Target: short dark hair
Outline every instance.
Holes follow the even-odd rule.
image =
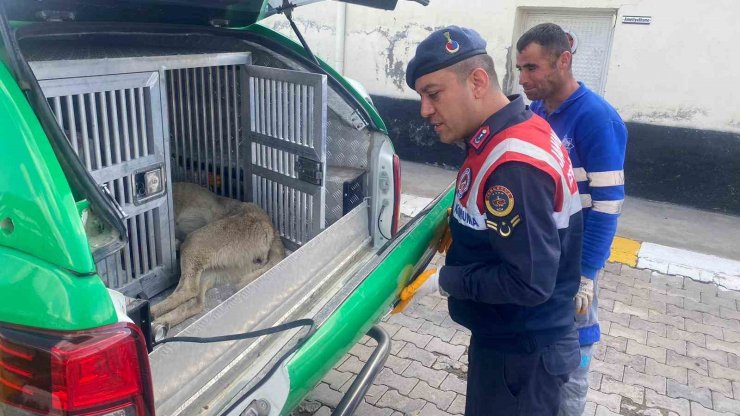
[[[476,68],[481,68],[486,71],[494,86],[498,89],[500,88],[492,57],[487,54],[481,54],[469,58],[453,65],[450,69],[456,73],[460,81],[464,81]]]
[[[520,37],[516,45],[517,50],[520,54],[526,47],[532,43],[537,43],[552,54],[556,58],[560,56],[564,51],[571,51],[570,43],[564,30],[559,26],[553,23],[542,23],[531,28]]]

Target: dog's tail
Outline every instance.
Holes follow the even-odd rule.
[[[283,243],[279,233],[275,231],[268,255],[268,261],[266,265],[267,267],[271,267],[275,265],[281,261],[285,256],[285,251]]]

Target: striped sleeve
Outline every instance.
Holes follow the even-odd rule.
[[[600,124],[584,137],[579,138],[578,151],[583,166],[574,172],[578,181],[587,186],[580,186],[583,208],[592,208],[584,221],[584,230],[582,264],[582,274],[592,279],[608,259],[612,241],[616,232],[618,218],[621,213],[624,196],[624,173],[623,169],[626,149],[627,132],[624,123],[619,119]]]

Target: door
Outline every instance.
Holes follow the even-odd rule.
[[[541,23],[556,23],[574,36],[577,48],[573,58],[573,72],[576,79],[583,82],[591,89],[603,96],[605,89],[608,65],[616,16],[616,10],[612,9],[601,10],[553,9],[526,8],[519,11],[519,21],[513,42],[512,54],[516,54],[516,42],[523,33],[527,30]],[[523,90],[518,83],[518,72],[515,67],[515,57],[509,72],[514,74],[509,90],[517,94],[522,94]]]

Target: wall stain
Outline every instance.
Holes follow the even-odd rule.
[[[635,121],[691,121],[700,115],[705,117],[708,115],[707,111],[701,108],[691,107],[679,107],[674,110],[661,111],[643,112],[639,111],[633,114],[632,119]]]

